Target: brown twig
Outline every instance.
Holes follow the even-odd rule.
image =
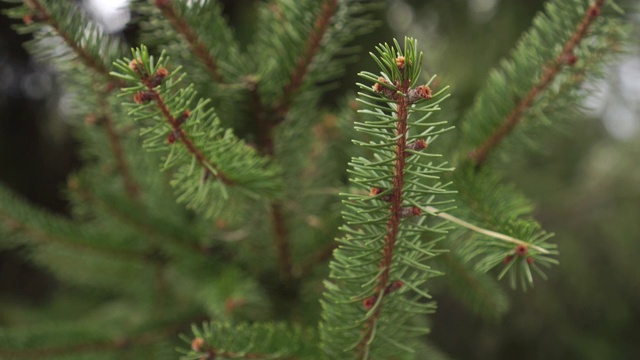
[[[536,85],[522,98],[511,112],[501,123],[494,133],[479,146],[467,155],[477,166],[481,166],[486,159],[490,151],[496,147],[514,128],[521,119],[525,111],[530,108],[537,97],[542,92],[547,88],[561,71],[565,65],[573,65],[576,60],[574,53],[575,48],[586,35],[590,26],[596,18],[600,15],[604,0],[596,0],[594,4],[589,7],[572,36],[565,44],[561,53],[553,60],[544,66],[542,76]]]
[[[47,8],[40,0],[30,0],[25,3],[36,12],[39,18],[45,20],[73,51],[84,64],[105,78],[111,85],[108,89],[113,89],[119,87],[122,83],[120,80],[112,78],[109,73],[109,70],[101,60],[92,56],[85,47],[80,46],[78,42],[74,40],[72,36],[64,31],[60,24],[56,19],[52,17]]]
[[[273,241],[277,251],[278,257],[278,261],[279,273],[283,281],[287,282],[293,278],[292,266],[291,249],[288,228],[286,224],[282,203],[279,201],[275,201],[271,203],[271,217],[273,229]]]
[[[407,133],[407,125],[408,111],[410,104],[407,96],[393,96],[397,104],[396,116],[397,120],[396,127],[396,136],[400,137],[396,140],[393,184],[393,191],[389,199],[391,203],[389,209],[390,217],[387,223],[387,234],[384,240],[385,244],[382,254],[382,258],[378,266],[383,272],[378,276],[374,294],[383,294],[389,285],[389,276],[393,259],[393,254],[398,236],[400,223],[402,215],[402,199],[403,193],[404,171],[406,163]],[[367,320],[364,325],[362,330],[364,334],[358,346],[359,358],[366,358],[367,350],[371,339],[375,332],[376,323],[381,316],[382,304],[381,302],[374,312]],[[407,94],[409,90],[410,81],[406,81],[397,87],[398,91]]]
[[[329,27],[331,20],[337,9],[338,4],[338,0],[325,0],[322,4],[321,12],[315,20],[314,27],[307,40],[304,52],[298,59],[296,66],[292,72],[289,83],[284,87],[282,97],[279,104],[276,105],[274,112],[280,120],[284,118],[287,113],[295,94],[300,87],[308,72],[311,64],[317,52],[319,51],[322,39]]]
[[[116,162],[116,166],[122,177],[125,191],[130,199],[137,200],[139,196],[139,187],[132,177],[129,167],[125,158],[121,143],[121,141],[112,118],[108,110],[108,105],[104,94],[100,94],[98,101],[101,112],[101,117],[98,122],[105,130],[110,147]]]
[[[304,279],[314,270],[317,265],[322,264],[326,262],[332,258],[333,252],[338,246],[336,242],[332,242],[323,248],[322,248],[317,252],[313,254],[305,264],[303,264],[297,272],[297,277]]]
[[[177,14],[170,1],[166,0],[156,0],[155,4],[172,25],[175,30],[183,36],[195,54],[205,66],[215,81],[220,84],[224,84],[225,82],[219,71],[219,67],[215,58],[210,53],[204,43],[200,40],[198,36],[185,19]]]
[[[142,102],[154,100],[157,106],[164,118],[171,127],[173,132],[170,135],[174,141],[180,141],[195,158],[199,165],[204,169],[206,178],[216,178],[228,185],[233,185],[234,183],[228,176],[223,173],[208,159],[203,154],[200,150],[191,140],[186,132],[181,126],[188,115],[188,110],[179,118],[174,117],[165,101],[156,88],[168,73],[164,68],[160,71],[152,76],[148,74],[140,68],[141,60],[135,58],[130,65],[138,74],[143,84],[147,87],[148,91],[136,93],[136,97],[141,96],[137,101]]]

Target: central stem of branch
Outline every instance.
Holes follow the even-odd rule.
[[[401,218],[402,202],[404,178],[404,171],[406,163],[405,152],[407,145],[407,124],[409,101],[406,96],[396,95],[397,106],[396,113],[397,120],[396,127],[396,135],[400,138],[396,141],[395,152],[394,175],[392,183],[393,191],[391,198],[391,204],[389,208],[390,217],[387,223],[387,233],[384,240],[385,244],[382,253],[382,258],[378,266],[382,272],[378,278],[375,293],[379,296],[383,296],[385,290],[388,286],[390,282],[390,274],[393,258],[393,252],[396,244]],[[363,330],[364,336],[358,348],[360,354],[359,359],[367,359],[372,336],[376,333],[374,330],[381,313],[383,303],[381,302],[377,307],[375,311],[365,324]],[[409,81],[406,81],[398,87],[398,90],[404,94],[408,94]]]

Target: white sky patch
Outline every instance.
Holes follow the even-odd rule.
[[[101,22],[106,32],[116,32],[122,30],[130,20],[130,13],[128,8],[129,0],[84,0],[85,5],[87,10],[95,16],[97,20]]]

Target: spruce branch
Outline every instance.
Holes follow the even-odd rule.
[[[172,236],[165,231],[156,228],[133,217],[128,214],[124,213],[119,209],[98,196],[91,189],[76,178],[69,179],[69,189],[77,194],[89,204],[104,211],[115,218],[147,235],[151,239],[161,239],[179,248],[201,256],[207,254],[207,250],[192,241],[185,241],[185,238],[179,238]]]
[[[482,165],[491,150],[496,147],[509,132],[514,128],[525,112],[532,104],[541,92],[545,90],[553,81],[558,73],[567,65],[571,66],[574,65],[577,59],[574,53],[574,49],[585,37],[592,22],[600,15],[604,0],[598,0],[587,9],[582,20],[571,37],[565,44],[560,54],[552,61],[545,65],[541,77],[538,82],[527,94],[523,99],[521,99],[512,111],[501,123],[502,123],[488,139],[481,145],[469,153],[469,157],[477,165]]]
[[[103,255],[111,256],[116,258],[132,260],[138,262],[146,262],[150,259],[143,253],[133,252],[101,246],[96,243],[83,241],[69,236],[65,236],[62,232],[46,231],[15,216],[10,212],[4,210],[0,210],[0,222],[3,228],[8,229],[13,232],[18,232],[26,236],[37,244],[55,245],[84,252],[91,252]],[[71,227],[71,224],[63,224],[60,223],[56,226],[69,232],[65,227]],[[90,236],[88,233],[83,235]],[[63,222],[60,218],[58,221]]]
[[[142,59],[133,59],[131,65],[139,76],[141,81],[147,89],[145,92],[139,92],[135,94],[140,96],[133,101],[141,103],[153,100],[164,119],[168,123],[172,130],[168,138],[169,144],[177,141],[181,142],[192,155],[204,170],[206,178],[218,179],[228,185],[233,185],[233,182],[223,173],[208,159],[204,156],[202,152],[189,137],[182,125],[190,115],[190,110],[186,109],[182,114],[177,117],[173,115],[171,110],[163,97],[155,88],[159,85],[155,79],[167,76],[165,68],[158,68],[153,76],[142,69]]]
[[[556,110],[578,100],[580,93],[580,81],[570,74],[569,70],[579,73],[587,69],[593,73],[604,61],[593,62],[594,55],[604,51],[610,55],[619,50],[609,47],[611,39],[620,39],[624,31],[615,16],[608,13],[617,9],[613,1],[598,0],[585,7],[585,1],[550,1],[546,7],[546,13],[536,17],[533,28],[521,39],[513,53],[512,58],[502,63],[500,68],[491,73],[485,89],[480,92],[471,110],[466,114],[463,129],[465,135],[476,147],[466,155],[477,166],[482,166],[491,151],[504,141],[507,137],[526,116],[533,113],[530,109],[541,107],[541,112]],[[562,93],[553,90],[552,84],[557,83],[571,83],[571,87],[564,88]],[[522,76],[534,72],[540,74],[538,79],[530,79]],[[501,105],[490,108],[485,105],[493,102]],[[531,47],[539,49],[535,55],[530,54]],[[559,118],[563,111],[555,111],[555,119]],[[567,26],[575,29],[570,33],[566,32]],[[560,48],[559,52],[554,49]]]
[[[200,326],[192,326],[193,337],[180,336],[190,346],[190,350],[182,349],[177,349],[185,355],[184,359],[271,359],[294,360],[309,360],[318,359],[316,337],[313,331],[276,323],[231,324],[218,321],[204,323]]]
[[[422,58],[413,39],[405,39],[404,51],[396,41],[393,47],[386,44],[377,47],[378,55],[371,54],[383,73],[381,77],[365,71],[359,74],[374,86],[359,84],[362,91],[357,100],[369,107],[359,111],[376,119],[356,123],[355,129],[378,141],[352,141],[373,152],[373,160],[355,156],[350,162],[353,186],[368,192],[346,194],[343,231],[346,235],[338,240],[341,244],[334,252],[334,258],[330,264],[332,281],[325,282],[326,289],[321,330],[324,347],[330,357],[366,359],[410,351],[412,338],[427,331],[424,327],[414,327],[409,324],[416,315],[432,312],[433,306],[420,300],[430,297],[424,288],[425,281],[438,274],[424,262],[436,255],[433,242],[422,240],[420,235],[424,232],[443,235],[447,230],[431,216],[423,216],[420,208],[411,204],[423,202],[433,205],[448,202],[437,198],[452,192],[437,180],[439,172],[452,170],[444,164],[433,164],[429,159],[440,156],[427,149],[440,134],[448,130],[437,123],[428,121],[445,98],[446,88],[436,94],[432,94],[428,84],[418,86]]]
[[[183,36],[196,56],[205,66],[215,81],[220,84],[224,84],[225,80],[220,73],[218,62],[211,54],[204,43],[199,38],[196,32],[190,25],[188,21],[178,13],[176,11],[173,4],[170,0],[155,0],[154,3],[156,7],[160,9],[162,13],[168,20],[177,32]]]
[[[279,119],[284,119],[295,94],[301,86],[312,62],[316,54],[320,49],[322,39],[328,30],[331,20],[338,8],[338,0],[326,0],[322,2],[321,11],[316,18],[313,28],[307,39],[303,52],[297,60],[296,65],[291,74],[290,80],[284,88],[282,93],[282,97],[274,112],[278,115]]]
[[[24,0],[24,4],[27,9],[24,13],[23,20],[27,26],[26,31],[34,31],[38,24],[48,24],[53,30],[84,65],[103,78],[109,84],[106,89],[111,89],[122,85],[121,80],[112,78],[109,74],[109,70],[106,64],[102,50],[113,47],[115,40],[100,30],[97,25],[90,22],[76,5],[62,2],[53,2],[42,0]]]
[[[120,71],[111,73],[117,77],[133,82],[134,86],[123,90],[123,96],[132,96],[134,101],[130,114],[135,115],[135,120],[143,122],[147,127],[142,130],[142,134],[146,139],[144,145],[150,150],[168,152],[165,158],[164,169],[177,168],[173,185],[179,194],[178,201],[187,203],[189,207],[203,211],[209,216],[219,215],[223,210],[233,211],[219,198],[228,199],[231,192],[254,198],[259,196],[274,197],[280,192],[279,170],[272,164],[269,158],[259,155],[255,150],[233,135],[232,131],[222,128],[214,110],[207,107],[209,100],[202,99],[196,102],[197,94],[192,84],[183,89],[178,86],[184,77],[179,67],[170,73],[165,66],[168,60],[164,54],[156,62],[149,54],[146,47],[133,50],[133,59],[118,60],[115,64]]]
[[[0,349],[0,358],[17,359],[48,359],[59,356],[76,356],[89,353],[119,352],[129,349],[133,349],[153,344],[176,335],[194,321],[198,321],[202,319],[202,315],[187,320],[183,319],[167,325],[153,327],[137,334],[115,338],[83,343],[49,347],[45,348],[36,348],[17,350],[12,350]]]
[[[98,123],[102,125],[106,133],[110,148],[114,157],[118,171],[121,174],[126,194],[133,200],[137,200],[139,197],[140,188],[134,179],[131,173],[122,147],[120,135],[119,135],[114,122],[108,108],[107,100],[104,94],[100,94],[98,102],[101,109],[101,114]]]

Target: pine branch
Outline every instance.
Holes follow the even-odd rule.
[[[283,211],[282,203],[279,201],[271,202],[271,219],[273,230],[273,241],[276,249],[280,276],[284,283],[289,283],[293,276],[293,268],[291,254],[290,238]]]
[[[65,236],[44,231],[37,227],[30,224],[15,216],[10,212],[0,210],[0,224],[5,228],[11,231],[19,232],[39,244],[50,244],[59,245],[67,248],[79,250],[83,252],[92,252],[100,254],[112,256],[118,258],[146,262],[150,259],[144,254],[125,251],[118,249],[113,249],[92,244],[85,242],[81,242]]]
[[[111,115],[108,111],[108,106],[107,101],[103,94],[99,94],[99,105],[101,109],[101,115],[97,122],[104,127],[107,136],[110,148],[116,161],[116,166],[122,177],[126,194],[133,200],[137,200],[139,197],[140,188],[133,178],[128,165],[123,151],[120,137],[115,127],[115,125]]]
[[[194,30],[189,24],[184,17],[181,17],[175,10],[170,0],[155,0],[154,5],[160,9],[162,13],[169,21],[177,32],[181,34],[187,42],[195,55],[205,66],[215,81],[220,84],[224,84],[225,80],[220,73],[217,61],[210,53],[205,45]]]
[[[396,102],[396,130],[395,157],[392,184],[393,191],[390,195],[389,219],[387,223],[386,234],[384,241],[385,245],[382,254],[382,258],[378,266],[383,271],[376,280],[377,284],[373,292],[381,297],[385,290],[389,285],[389,276],[396,242],[398,237],[400,220],[402,216],[403,191],[406,159],[407,137],[407,121],[409,106],[408,95],[411,78],[407,77],[401,83],[397,83],[395,87],[398,94],[394,94],[392,99]],[[368,358],[369,349],[374,333],[375,326],[381,314],[383,305],[381,302],[377,309],[368,319],[362,328],[365,334],[358,346],[359,358],[364,359]]]
[[[184,78],[179,67],[170,73],[165,66],[168,61],[164,54],[156,61],[148,53],[146,47],[133,50],[134,60],[126,59],[114,63],[120,72],[111,73],[115,76],[135,83],[134,87],[123,89],[124,95],[133,97],[134,104],[129,104],[135,108],[129,113],[135,116],[135,120],[146,123],[147,127],[142,130],[142,135],[146,138],[144,144],[147,149],[168,152],[163,169],[178,168],[173,185],[179,194],[178,201],[187,203],[189,207],[203,211],[209,216],[215,216],[224,211],[231,215],[233,208],[220,199],[229,199],[230,192],[247,197],[255,198],[262,196],[269,198],[276,196],[281,190],[279,169],[272,164],[270,159],[259,155],[255,150],[233,135],[232,131],[222,128],[215,112],[207,107],[209,100],[201,99],[196,102],[197,94],[192,85],[178,89],[179,82]]]
[[[174,336],[194,321],[198,321],[203,318],[201,316],[191,319],[178,321],[174,323],[160,327],[153,328],[139,334],[92,342],[51,347],[19,350],[10,350],[0,349],[0,358],[19,359],[48,359],[53,357],[66,355],[71,356],[89,353],[120,352],[129,349],[152,344],[169,337]]]
[[[62,25],[62,20],[59,15],[66,15],[65,11],[73,11],[61,6],[55,14],[50,11],[44,0],[24,0],[25,5],[34,13],[25,15],[24,20],[27,26],[34,22],[44,22],[51,26],[56,33],[63,39],[65,44],[74,52],[84,65],[91,69],[102,77],[110,84],[107,88],[114,88],[119,86],[123,83],[117,79],[114,79],[110,76],[109,71],[102,58],[91,52],[88,47],[91,41],[79,41],[77,33],[71,33],[67,27]],[[80,16],[75,9],[73,16]]]
[[[430,297],[424,288],[425,281],[438,274],[424,263],[437,254],[433,250],[434,243],[421,238],[422,232],[447,233],[440,222],[432,223],[434,216],[424,216],[420,208],[411,203],[427,203],[431,205],[448,202],[435,198],[452,192],[445,189],[448,184],[438,182],[438,173],[452,170],[443,164],[434,164],[428,160],[439,155],[426,150],[437,137],[448,129],[428,120],[439,108],[439,103],[445,99],[444,90],[433,95],[428,85],[415,86],[420,74],[422,53],[417,52],[415,40],[405,39],[404,52],[396,41],[394,48],[386,44],[377,47],[379,56],[371,55],[382,71],[382,77],[366,72],[358,74],[375,85],[369,86],[358,84],[365,92],[359,93],[358,101],[369,107],[361,111],[377,119],[356,123],[355,129],[378,140],[368,142],[352,140],[357,144],[371,151],[374,159],[354,158],[350,164],[351,183],[358,188],[369,191],[366,195],[357,191],[347,195],[343,217],[347,225],[341,228],[346,235],[338,240],[342,245],[334,252],[330,276],[335,282],[325,282],[326,291],[323,306],[323,323],[321,327],[325,350],[330,358],[358,359],[383,358],[392,354],[411,352],[411,341],[415,336],[428,332],[423,326],[411,326],[412,319],[418,315],[432,312],[433,305],[420,300]]]
[[[159,84],[168,74],[166,68],[159,68],[152,77],[143,67],[142,59],[134,59],[130,66],[139,75],[139,80],[143,83],[148,91],[139,94],[139,99],[133,100],[142,103],[152,100],[155,102],[165,121],[169,124],[173,131],[170,135],[169,142],[173,141],[177,141],[181,142],[197,161],[203,169],[205,173],[204,177],[209,178],[218,179],[228,185],[233,185],[233,181],[230,180],[227,175],[221,172],[213,162],[205,157],[202,152],[189,137],[182,125],[190,115],[190,110],[186,109],[179,117],[175,117],[160,92],[155,89]]]
[[[328,30],[332,19],[338,7],[338,0],[325,0],[322,4],[321,11],[316,18],[312,32],[308,36],[304,51],[298,59],[296,66],[292,72],[289,82],[283,89],[282,98],[280,102],[276,107],[274,112],[278,115],[279,119],[284,119],[295,95],[302,83],[316,54],[320,49],[321,42],[325,34]]]
[[[192,326],[193,338],[181,335],[184,341],[190,345],[190,350],[177,349],[191,359],[271,359],[294,360],[317,360],[317,344],[314,332],[296,327],[292,328],[281,324],[264,323],[242,324],[233,325],[217,321],[203,324],[201,328]]]
[[[147,224],[140,222],[128,215],[123,213],[118,209],[101,199],[77,179],[74,178],[69,181],[69,189],[79,194],[82,199],[97,209],[101,209],[118,220],[138,230],[152,238],[157,238],[162,239],[178,248],[183,249],[200,256],[207,254],[207,251],[195,243],[171,236],[164,231],[153,227]]]
[[[574,66],[577,60],[575,53],[575,49],[586,36],[592,24],[600,15],[604,4],[604,0],[596,0],[585,12],[580,22],[571,36],[564,45],[561,52],[556,58],[543,66],[541,77],[528,92],[515,106],[511,112],[501,121],[499,126],[494,131],[484,142],[469,153],[468,156],[478,167],[483,164],[491,150],[498,146],[502,141],[515,127],[520,121],[527,110],[533,105],[535,101],[550,85],[561,71],[567,66]]]

